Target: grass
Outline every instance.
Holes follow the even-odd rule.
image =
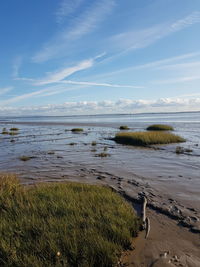
[[[7,135],[11,135],[11,136],[19,134],[18,133],[17,131],[20,129],[16,128],[12,128],[11,127],[10,132],[5,128],[3,128],[1,134]]]
[[[94,146],[98,145],[97,144],[97,142],[96,141],[92,141],[91,145]]]
[[[109,157],[110,155],[110,154],[105,152],[101,152],[101,153],[94,155],[97,157]]]
[[[78,143],[72,142],[68,144],[71,146],[73,146],[77,144]]]
[[[75,128],[71,129],[71,131],[76,133],[77,132],[83,132],[83,129],[81,128]]]
[[[146,130],[153,131],[173,131],[174,129],[173,127],[169,125],[159,124],[154,124],[149,126],[148,126]]]
[[[13,131],[9,132],[9,135],[14,136],[14,135],[18,135],[18,132],[16,131]]]
[[[11,128],[10,127],[10,131],[18,131],[19,129],[15,127]]]
[[[55,153],[54,151],[48,151],[47,154],[52,155],[56,154]]]
[[[139,146],[144,146],[160,144],[165,144],[174,143],[185,142],[185,139],[177,135],[171,134],[173,133],[154,131],[150,131],[152,132],[131,132],[117,133],[114,139],[117,143],[130,145]]]
[[[8,130],[5,128],[3,128],[1,134],[6,134],[4,135],[9,134]]]
[[[1,175],[0,180],[0,211],[1,215],[0,226],[0,266],[32,267],[55,266],[72,266],[76,267],[81,266],[86,267],[91,266],[114,266],[119,258],[121,251],[130,247],[131,236],[136,236],[138,231],[140,222],[136,216],[132,208],[124,199],[107,187],[97,186],[75,183],[56,183],[42,184],[35,186],[24,186],[20,184],[14,175]]]
[[[10,133],[6,130],[2,130],[2,132],[0,133],[7,135],[5,134],[9,134]]]
[[[129,127],[125,125],[123,125],[118,128],[121,130],[129,130]]]
[[[22,156],[18,158],[22,161],[28,161],[33,158],[36,158],[32,156]]]
[[[175,154],[180,154],[189,153],[193,152],[193,150],[189,148],[185,148],[180,146],[177,146],[175,152],[177,153]]]

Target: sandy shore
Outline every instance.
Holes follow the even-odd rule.
[[[164,215],[148,209],[146,214],[149,216],[151,223],[151,230],[148,238],[146,240],[144,232],[140,233],[139,237],[132,241],[133,250],[124,253],[121,259],[121,266],[146,267],[184,266],[185,267],[200,267],[200,236],[196,234],[189,232],[187,229],[177,225],[177,222]]]

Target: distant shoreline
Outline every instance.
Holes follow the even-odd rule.
[[[21,115],[17,116],[9,115],[4,116],[0,115],[0,119],[3,118],[26,118],[49,117],[85,117],[92,117],[109,116],[118,116],[143,115],[147,115],[164,114],[177,114],[194,113],[200,113],[200,109],[199,111],[186,111],[168,112],[150,112],[132,113],[114,113],[96,114],[84,114],[76,115],[78,114],[66,115],[31,115],[25,116]]]

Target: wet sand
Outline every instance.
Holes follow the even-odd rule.
[[[199,267],[200,265],[200,239],[199,235],[190,232],[186,229],[182,227],[177,225],[176,221],[170,219],[166,216],[158,213],[147,208],[147,215],[149,216],[151,223],[151,230],[148,239],[145,239],[144,232],[140,233],[139,237],[134,240],[132,244],[133,250],[123,253],[120,262],[120,266],[139,267],[165,267],[170,266]]]

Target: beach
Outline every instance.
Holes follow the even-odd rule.
[[[181,257],[184,265],[183,255],[186,248],[190,247],[188,254],[196,264],[200,262],[198,255],[200,224],[200,197],[199,193],[200,183],[200,141],[199,137],[200,121],[200,113],[190,113],[183,113],[119,115],[53,117],[0,117],[1,128],[19,127],[18,134],[12,136],[6,135],[1,135],[0,144],[0,172],[18,173],[22,183],[29,184],[44,182],[77,181],[92,184],[101,184],[111,187],[122,195],[135,206],[139,201],[139,196],[144,195],[148,198],[148,212],[152,223],[149,237],[143,258],[138,259],[138,265],[132,265],[128,259],[129,266],[149,266],[159,257],[159,253],[167,251],[171,245],[172,254]],[[186,143],[147,147],[135,147],[117,144],[112,139],[119,130],[120,125],[128,125],[131,131],[144,131],[149,124],[162,123],[172,125],[175,129],[174,133],[186,138]],[[155,242],[159,243],[163,239],[163,235],[167,237],[162,246],[150,249]],[[186,150],[180,154],[176,153],[177,145],[182,147]],[[76,127],[82,128],[83,132],[75,133],[70,130]],[[155,228],[161,229],[155,235]],[[137,252],[137,242],[141,242],[140,238],[136,243],[136,256]],[[190,264],[181,266],[199,266]],[[28,157],[26,161],[19,158]],[[175,232],[177,239],[172,237]],[[179,240],[185,240],[182,244]],[[102,157],[103,152],[106,156]]]

